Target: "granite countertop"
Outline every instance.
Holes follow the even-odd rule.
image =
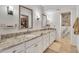
[[[28,34],[22,35],[19,36],[6,39],[2,42],[0,44],[0,52],[2,50],[10,47],[13,46],[20,44],[24,42],[27,42],[33,39],[34,38],[41,36],[41,33],[43,33],[43,35],[47,33],[53,31],[51,30],[42,30],[44,31],[39,31]]]

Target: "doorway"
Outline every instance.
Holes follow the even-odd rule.
[[[61,13],[61,37],[63,38],[67,38],[71,39],[71,22],[70,24],[71,17],[71,13],[69,12],[64,12],[66,13]]]

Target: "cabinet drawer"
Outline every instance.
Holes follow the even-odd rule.
[[[50,37],[49,39],[49,33],[45,35],[43,35],[43,47],[44,45],[43,49],[44,51],[47,47],[48,48],[50,41],[49,42]]]
[[[43,46],[42,48],[43,44],[42,37],[39,37],[35,39],[28,42],[26,42],[26,52],[29,53],[37,53],[42,52],[42,50]]]
[[[50,35],[50,44],[52,44],[55,39],[55,32],[51,32]]]
[[[25,43],[26,44],[25,47],[27,48],[34,44],[35,43],[41,40],[41,37],[37,37],[37,38],[31,40]]]
[[[26,49],[26,52],[29,53],[37,53],[37,47],[38,45],[36,43]]]
[[[24,43],[19,45],[18,45],[11,48],[7,49],[1,52],[4,53],[24,53],[25,51],[25,46],[24,48],[25,44]]]
[[[29,53],[39,53],[43,52],[42,47],[43,49],[42,41],[38,41],[40,42],[35,43],[26,49],[26,52]]]

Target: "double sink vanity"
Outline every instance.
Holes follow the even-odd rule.
[[[54,29],[40,29],[42,30],[32,31],[31,32],[24,34],[13,37],[3,39],[1,43],[0,41],[0,53],[41,53],[45,51],[53,42],[56,38],[56,30]]]
[[[13,6],[15,5],[11,6],[7,6],[7,5],[5,6],[1,6],[1,11],[2,17],[1,15],[2,19],[1,17],[2,21],[1,19],[0,23],[1,21],[0,26],[0,31],[1,29],[0,34],[0,53],[41,53],[45,51],[54,41],[56,38],[55,39],[56,32],[55,34],[56,30],[55,27],[50,26],[49,22],[48,24],[47,21],[47,15],[42,11],[45,11],[41,8],[40,7],[42,6],[36,6],[28,5],[30,6],[26,5],[21,5]],[[13,8],[14,12],[13,10],[10,14],[9,8]],[[3,10],[6,8],[7,11]]]

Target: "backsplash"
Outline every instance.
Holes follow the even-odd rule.
[[[9,38],[14,37],[25,34],[27,32],[18,32],[20,33],[15,33],[5,34],[1,35],[1,39],[5,39]]]

